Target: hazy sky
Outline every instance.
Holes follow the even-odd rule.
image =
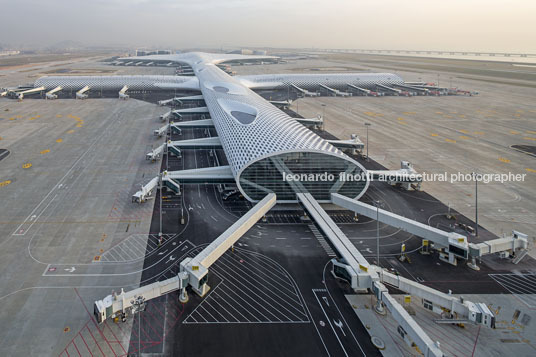
[[[73,40],[87,45],[110,44],[125,44],[133,46],[188,47],[253,46],[394,49],[427,49],[480,50],[536,52],[536,0],[281,0],[0,0],[0,44],[27,44],[47,45],[67,40]]]

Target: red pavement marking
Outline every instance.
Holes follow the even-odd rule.
[[[119,343],[120,346],[122,350],[126,353],[128,352],[126,351],[117,337],[110,326],[109,327],[108,322],[106,319],[105,324],[105,328],[108,327],[108,328],[116,340],[115,342]]]
[[[430,332],[427,332],[431,335],[435,336],[439,340],[438,336],[440,335],[444,337],[448,342],[448,340],[452,340],[452,337],[447,335],[445,331],[444,331],[439,328],[434,327],[431,325],[429,326],[428,327]],[[451,347],[463,356],[463,355],[467,355],[467,351],[461,351],[459,348],[467,349],[470,350],[470,347],[466,346],[461,343],[457,343],[456,345],[452,345]],[[424,322],[424,319],[420,318],[421,317],[414,316],[415,321],[419,320],[423,322]]]
[[[116,353],[115,352],[111,346],[109,342],[102,332],[99,328],[97,323],[94,319],[93,315],[90,313],[82,299],[77,289],[76,288],[74,289],[88,315],[103,339],[105,340],[115,357],[117,357]],[[100,345],[99,348],[100,350]]]
[[[156,335],[157,336],[161,335],[161,340],[158,342],[162,342],[163,338],[163,333],[161,334],[157,332],[149,322],[149,320],[145,315],[144,318],[144,325],[147,324]],[[153,317],[155,316],[151,314]]]
[[[472,357],[474,357],[474,356],[476,349],[479,336],[481,325],[479,325],[477,335],[475,341],[475,342],[472,353]]]
[[[92,357],[93,357],[93,355],[90,349],[81,333],[79,331],[79,334],[83,341],[88,351]]]
[[[74,346],[76,350],[80,357],[81,357],[80,351],[78,349],[76,345],[76,343],[73,343]]]
[[[86,327],[88,330],[91,336],[95,342],[96,345],[99,349],[102,355],[105,356],[105,355],[102,350],[100,346],[94,336],[89,328],[90,327],[86,325]]]

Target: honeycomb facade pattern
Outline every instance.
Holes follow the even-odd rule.
[[[314,73],[316,74],[281,74],[259,75],[237,76],[240,81],[246,85],[251,84],[257,85],[267,83],[273,88],[287,88],[289,84],[308,90],[314,91],[318,90],[320,84],[339,90],[346,90],[348,84],[367,89],[374,89],[377,84],[387,85],[398,84],[404,84],[404,80],[397,75],[389,73],[371,73],[325,74]]]
[[[139,90],[150,91],[163,89],[157,84],[170,84],[184,87],[184,89],[197,89],[198,85],[197,78],[186,76],[155,75],[123,75],[121,76],[48,76],[42,77],[36,80],[33,87],[44,87],[48,90],[61,86],[63,90],[68,90],[77,91],[83,88],[87,85],[92,90],[121,90],[126,84],[130,90]]]

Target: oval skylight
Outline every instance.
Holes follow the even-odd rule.
[[[231,111],[231,115],[237,120],[241,123],[245,125],[250,124],[255,120],[256,116],[256,115],[250,113],[239,111]]]
[[[219,93],[235,95],[246,95],[247,91],[245,88],[238,84],[230,82],[204,82],[204,86],[209,89]]]
[[[229,115],[239,123],[243,125],[248,125],[254,122],[258,114],[258,112],[256,108],[250,105],[246,104],[236,101],[230,100],[218,99],[217,101],[221,108]]]
[[[229,88],[221,86],[214,86],[213,89],[214,90],[221,93],[227,93],[229,92]]]

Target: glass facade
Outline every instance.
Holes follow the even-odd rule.
[[[351,198],[358,196],[365,188],[367,183],[362,168],[352,161],[342,157],[316,152],[291,152],[265,158],[253,163],[243,170],[239,178],[239,182],[243,191],[251,200],[258,201],[265,197],[267,193],[276,193],[278,201],[296,201],[296,192],[310,192],[316,200],[331,200],[331,193],[338,193]]]

